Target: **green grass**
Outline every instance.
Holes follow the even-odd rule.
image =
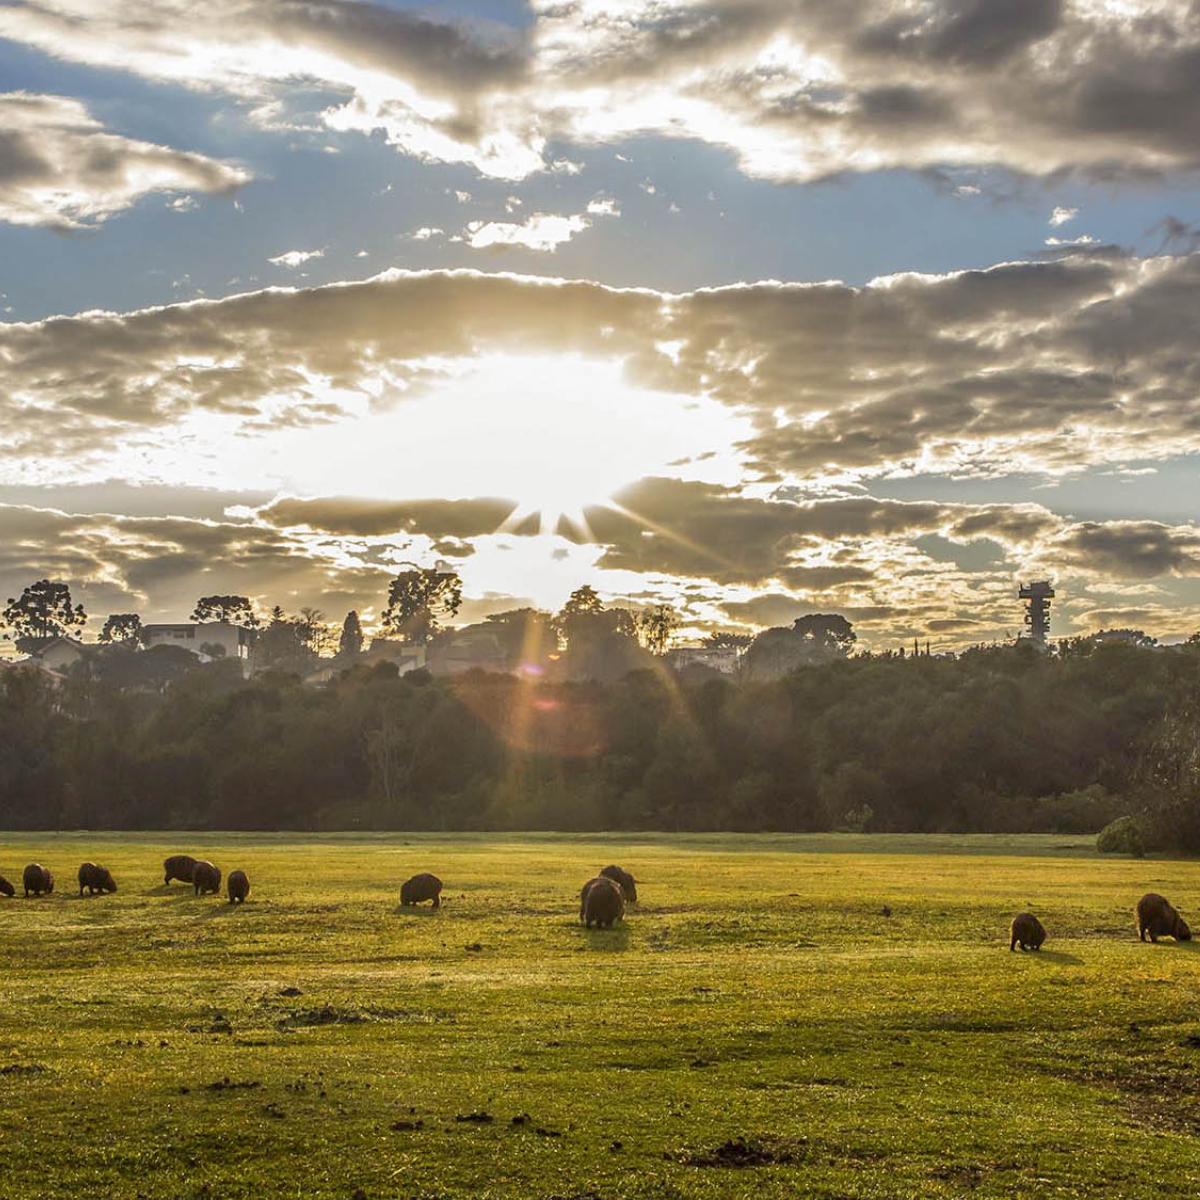
[[[0,871],[19,887],[16,900],[0,900],[0,1196],[297,1197],[625,1197],[1192,1196],[1200,1192],[1200,954],[1190,945],[1138,943],[1131,910],[1140,893],[1158,889],[1194,917],[1200,867],[1190,862],[1098,859],[1087,837],[981,837],[49,835],[0,835]],[[635,872],[642,901],[613,932],[586,932],[576,923],[578,886],[610,860]],[[160,859],[181,850],[249,871],[254,891],[243,909],[161,882]],[[441,911],[398,909],[399,883],[421,869],[446,880]],[[1042,954],[1009,954],[1007,920],[1025,907],[1041,915],[1050,937]],[[86,857],[111,867],[122,889],[115,896],[76,899],[73,873]],[[59,891],[42,900],[20,898],[20,868],[36,859],[55,870]],[[741,1137],[765,1162],[736,1168],[714,1151]]]

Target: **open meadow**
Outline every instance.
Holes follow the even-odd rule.
[[[1139,944],[1131,910],[1143,891],[1163,891],[1191,919],[1200,911],[1200,866],[1190,861],[1099,859],[1086,837],[378,835],[2,835],[0,869],[18,888],[0,909],[0,1196],[155,1197],[640,1197],[1195,1196],[1200,1188],[1200,956],[1194,943]],[[613,931],[586,931],[577,923],[579,886],[609,861],[634,872],[641,900]],[[163,856],[187,851],[248,872],[254,889],[243,908],[161,881]],[[1008,952],[1008,920],[1025,907],[1041,915],[1050,936],[1041,954]],[[441,910],[397,906],[401,880],[427,869],[446,881]],[[78,899],[75,870],[87,858],[112,868],[119,893]],[[52,897],[22,899],[20,869],[38,860],[56,872]]]

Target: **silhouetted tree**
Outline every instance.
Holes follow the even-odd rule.
[[[345,618],[339,639],[337,654],[339,658],[351,659],[359,655],[362,650],[364,639],[357,611],[351,610]]]
[[[60,581],[41,580],[25,587],[19,599],[9,598],[3,613],[3,624],[12,639],[20,645],[27,641],[35,642],[66,634],[86,624],[87,616],[81,603],[73,605],[69,585]]]
[[[680,620],[672,607],[665,604],[659,604],[644,612],[638,617],[638,628],[645,646],[653,655],[660,656],[665,653],[675,630],[680,625]]]
[[[754,638],[753,634],[735,631],[717,631],[708,635],[704,640],[704,646],[714,649],[732,649],[744,650],[750,645]]]
[[[810,614],[794,620],[793,628],[810,648],[817,651],[844,656],[850,653],[857,639],[850,622],[841,614]]]
[[[224,622],[249,628],[258,628],[259,622],[248,597],[235,595],[212,595],[199,598],[190,619],[196,623]]]
[[[457,573],[437,568],[413,568],[396,576],[389,584],[388,603],[382,615],[384,627],[411,642],[424,643],[441,628],[441,622],[456,615],[462,600],[462,585]]]
[[[137,642],[141,633],[142,623],[139,615],[135,613],[109,614],[99,637],[99,641],[103,643],[114,643],[133,644]]]

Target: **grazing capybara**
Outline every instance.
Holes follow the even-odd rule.
[[[0,875],[0,894],[12,898],[15,894],[15,887],[5,878]]]
[[[601,870],[600,875],[613,881],[620,887],[625,901],[629,903],[637,903],[637,894],[634,876],[617,865],[609,865]]]
[[[1151,942],[1156,942],[1159,937],[1171,937],[1178,941],[1188,941],[1192,939],[1189,927],[1180,915],[1164,897],[1155,893],[1147,893],[1137,902],[1136,913],[1140,941],[1145,941],[1148,932]]]
[[[32,894],[36,896],[52,893],[54,886],[54,877],[49,870],[36,863],[27,866],[23,873],[23,883],[25,896]]]
[[[1046,931],[1037,917],[1026,912],[1019,914],[1012,920],[1010,934],[1010,952],[1019,945],[1021,951],[1032,950],[1039,951],[1046,937]]]
[[[581,893],[580,919],[589,930],[594,922],[601,929],[609,927],[624,915],[624,899],[620,886],[609,877],[599,876],[587,881]]]
[[[98,892],[107,893],[117,892],[117,886],[110,871],[105,867],[89,862],[84,862],[80,867],[78,873],[79,893],[82,897],[85,887],[92,896]]]
[[[175,855],[164,859],[164,885],[168,885],[175,879],[187,883],[193,883],[193,870],[197,860],[189,855]]]
[[[433,908],[440,908],[440,895],[443,885],[439,878],[429,873],[418,873],[402,884],[400,898],[401,905],[414,905],[430,899]]]
[[[201,895],[207,893],[218,894],[220,889],[221,877],[220,869],[207,860],[196,860],[193,867],[192,880],[195,895]]]
[[[244,870],[236,869],[229,874],[227,882],[227,891],[230,904],[236,903],[243,903],[250,891],[250,883]]]

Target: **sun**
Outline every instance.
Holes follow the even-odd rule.
[[[282,488],[302,494],[363,496],[375,498],[462,498],[490,496],[511,500],[515,506],[505,525],[510,531],[537,518],[543,533],[553,533],[563,519],[586,532],[585,510],[604,503],[623,486],[647,475],[678,473],[679,460],[707,455],[710,462],[743,434],[738,421],[717,403],[637,386],[626,378],[621,361],[570,355],[543,356],[497,354],[436,366],[434,383],[413,399],[402,399],[383,412],[365,411],[331,426],[281,433],[270,449]]]

